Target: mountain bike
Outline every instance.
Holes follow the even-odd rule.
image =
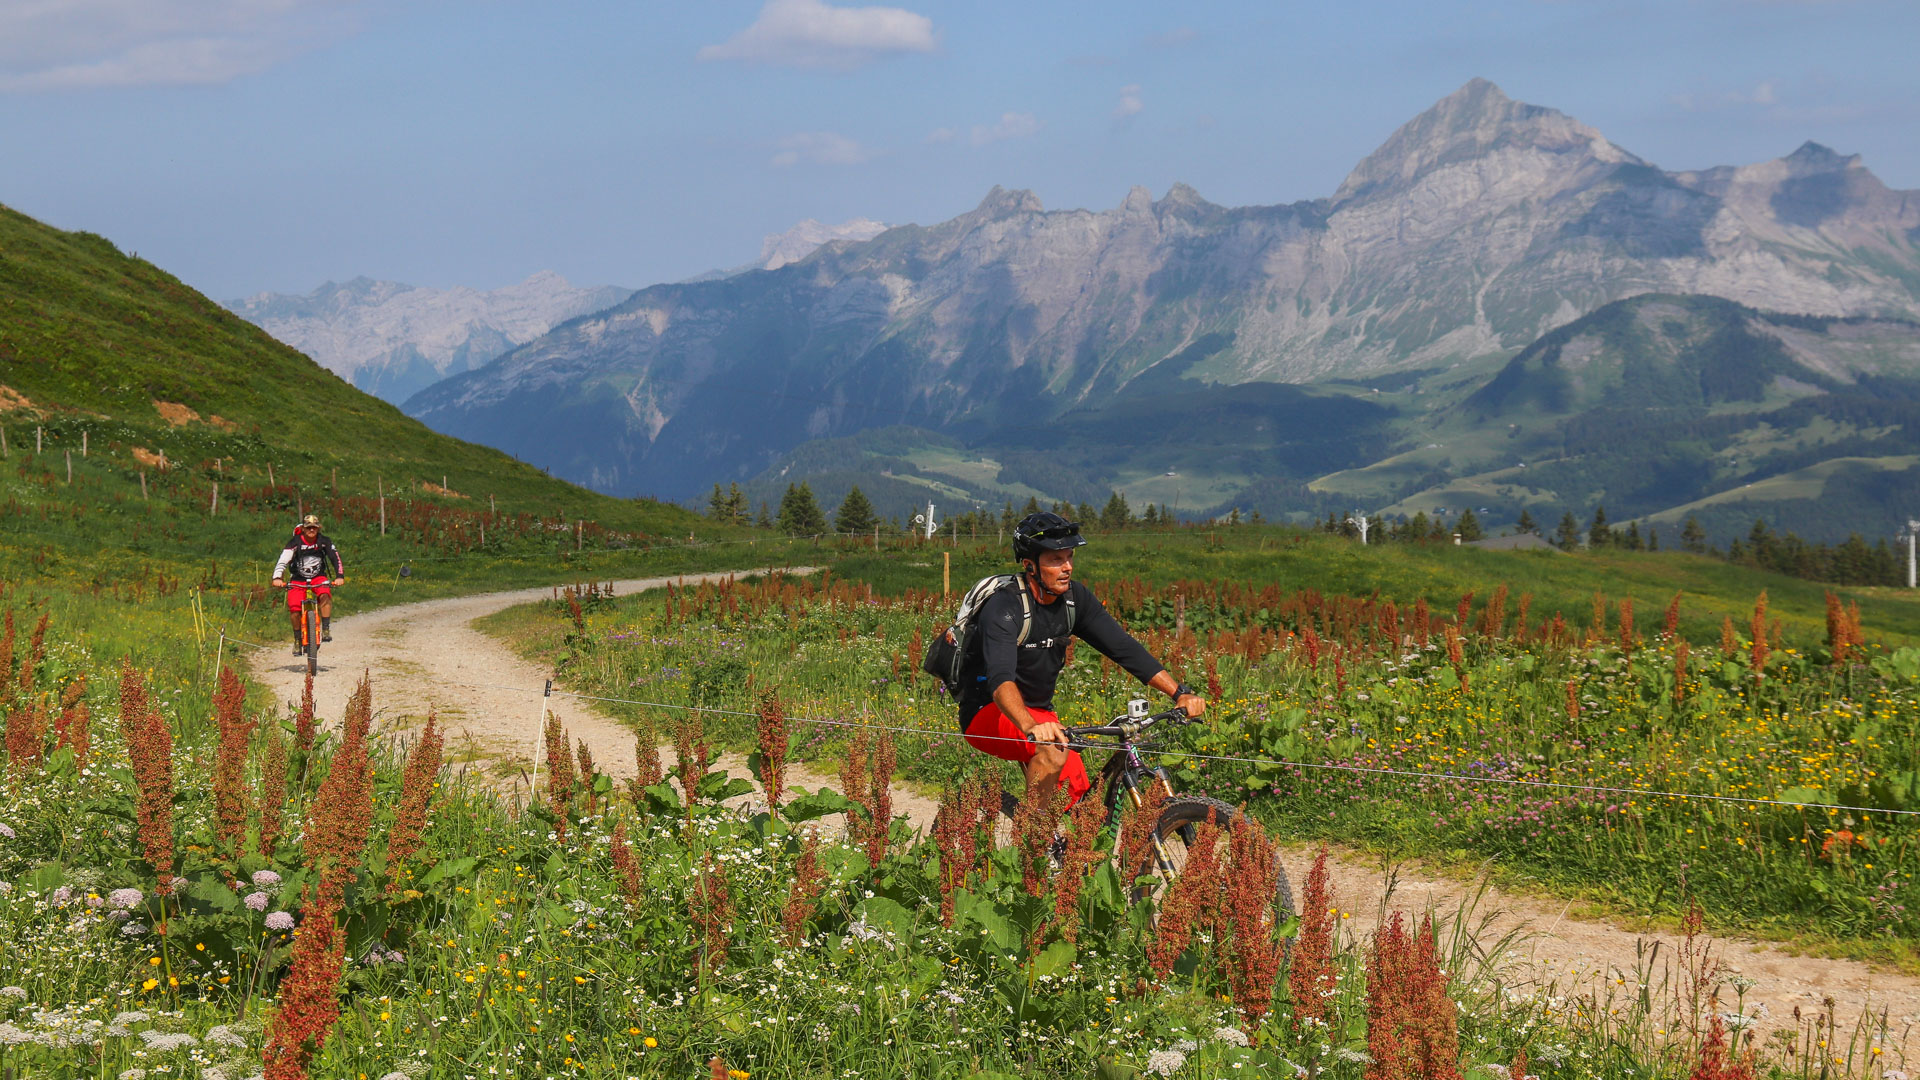
[[[1119,822],[1123,798],[1136,810],[1142,808],[1153,785],[1160,785],[1167,796],[1151,830],[1150,851],[1140,867],[1124,867],[1154,877],[1154,885],[1137,889],[1133,900],[1158,899],[1184,869],[1203,824],[1215,825],[1214,843],[1225,846],[1238,810],[1226,802],[1209,797],[1177,795],[1165,769],[1145,763],[1141,752],[1151,752],[1156,744],[1140,738],[1150,729],[1161,724],[1172,726],[1193,722],[1180,706],[1150,715],[1145,699],[1134,699],[1128,703],[1128,712],[1108,724],[1066,729],[1069,744],[1080,750],[1107,749],[1112,751],[1100,772],[1109,825]],[[1275,854],[1275,904],[1283,919],[1297,911],[1287,873]],[[1115,740],[1111,744],[1088,741],[1098,739]],[[1123,845],[1116,840],[1115,852],[1123,851]]]
[[[308,676],[317,675],[317,657],[323,637],[318,593],[311,582],[302,585],[305,592],[301,605],[300,634],[300,648],[306,659]],[[290,582],[280,587],[285,588],[293,587],[294,583]],[[338,586],[327,581],[331,588]]]

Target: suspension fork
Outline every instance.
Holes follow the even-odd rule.
[[[1141,792],[1140,778],[1144,776],[1161,786],[1168,797],[1172,797],[1173,791],[1165,776],[1145,765],[1134,746],[1127,744],[1119,752],[1123,764],[1116,770],[1123,794],[1137,812],[1144,806],[1144,797]],[[1164,880],[1170,881],[1178,872],[1159,836],[1150,828],[1148,833],[1149,841],[1153,849],[1157,868]]]

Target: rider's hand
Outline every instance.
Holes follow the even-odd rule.
[[[342,585],[346,584],[347,580],[346,576],[341,576],[334,579],[333,584]]]
[[[279,578],[274,578],[271,583],[272,587],[281,588],[286,586],[283,580]]]
[[[1068,741],[1063,728],[1059,723],[1050,721],[1038,724],[1029,730],[1028,734],[1037,743],[1054,743],[1065,746]]]
[[[1175,700],[1175,704],[1184,709],[1190,719],[1197,719],[1204,714],[1206,707],[1205,699],[1196,694],[1186,694]]]

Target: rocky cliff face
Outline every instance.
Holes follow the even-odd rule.
[[[538,337],[565,320],[613,306],[631,294],[631,290],[608,287],[577,287],[553,272],[541,272],[516,285],[484,292],[466,288],[441,290],[360,278],[338,284],[330,282],[303,296],[263,293],[225,306],[372,394],[397,402],[443,378],[481,366],[510,349]]]
[[[445,432],[493,442],[567,477],[609,490],[686,497],[727,476],[747,476],[798,442],[897,422],[965,434],[1178,387],[1365,377],[1506,357],[1550,329],[1622,297],[1655,291],[1720,296],[1771,310],[1823,315],[1920,315],[1920,193],[1890,191],[1853,159],[1811,145],[1780,161],[1694,173],[1665,173],[1555,110],[1516,102],[1476,79],[1397,131],[1327,199],[1285,206],[1225,208],[1178,184],[1159,201],[1137,187],[1112,211],[1045,211],[1032,193],[995,190],[973,211],[935,226],[898,226],[862,243],[834,244],[773,271],[643,290],[618,307],[560,328],[485,368],[437,385],[407,402],[408,410]]]

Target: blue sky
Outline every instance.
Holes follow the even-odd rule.
[[[764,236],[804,218],[934,223],[971,208],[993,184],[1034,189],[1049,208],[1115,206],[1135,183],[1159,193],[1181,179],[1221,204],[1274,203],[1330,195],[1348,169],[1400,124],[1475,75],[1592,124],[1624,147],[1670,170],[1746,163],[1786,154],[1808,138],[1857,154],[1890,186],[1920,189],[1920,5],[1908,0],[1512,0],[1321,3],[1104,0],[1100,3],[905,0],[884,6],[814,0],[567,0],[0,0],[0,202],[57,225],[103,233],[222,300],[262,290],[297,291],[360,274],[428,285],[494,287],[551,268],[580,283],[643,285],[751,260]]]

